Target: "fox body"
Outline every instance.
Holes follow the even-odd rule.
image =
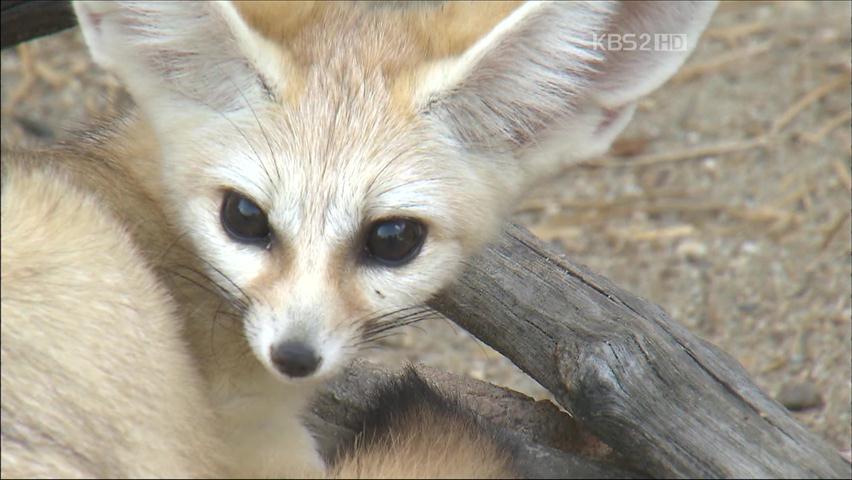
[[[184,343],[172,300],[131,240],[125,228],[92,193],[75,187],[61,169],[54,168],[43,159],[3,150],[2,173],[2,299],[0,305],[2,320],[2,478],[189,476],[210,476],[224,471],[218,463],[223,453],[213,414],[195,362]],[[33,168],[33,164],[45,164],[45,168]]]
[[[566,164],[604,152],[632,116],[637,100],[660,85],[681,66],[713,12],[713,2],[482,2],[393,6],[371,3],[297,2],[75,2],[74,9],[94,61],[118,76],[134,98],[138,108],[103,123],[63,147],[60,156],[75,180],[102,194],[103,201],[126,225],[141,251],[172,291],[186,338],[241,475],[281,475],[324,467],[309,436],[297,417],[316,385],[339,371],[363,344],[385,330],[425,314],[417,307],[453,279],[465,260],[487,241],[528,186]],[[624,34],[684,34],[687,48],[679,51],[605,51],[594,38]]]

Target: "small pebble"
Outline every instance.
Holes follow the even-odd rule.
[[[716,172],[718,169],[718,162],[716,157],[705,157],[701,162],[701,167],[709,172]]]
[[[485,372],[484,368],[480,367],[476,367],[468,370],[468,375],[475,379],[480,380],[484,380],[485,378]]]
[[[706,256],[707,252],[707,248],[704,243],[694,240],[685,240],[677,247],[676,252],[679,257],[691,260],[697,260]]]
[[[687,131],[686,139],[687,143],[692,144],[696,144],[700,142],[701,138],[701,137],[700,133],[693,131],[689,131],[688,133]]]
[[[756,253],[760,251],[760,246],[756,243],[752,241],[745,241],[742,245],[742,250],[743,252],[748,254],[752,254]]]
[[[818,407],[823,405],[823,398],[816,385],[807,381],[802,382],[793,382],[785,384],[781,389],[776,398],[779,402],[791,411],[801,411]]]

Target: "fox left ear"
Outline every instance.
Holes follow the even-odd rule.
[[[437,64],[415,91],[415,106],[424,116],[449,129],[454,138],[471,151],[491,156],[508,153],[518,160],[528,180],[553,171],[561,164],[604,153],[632,116],[637,100],[662,85],[682,64],[691,52],[715,9],[717,2],[703,1],[686,2],[674,1],[632,2],[525,2],[457,58]]]
[[[274,55],[263,39],[250,29],[230,2],[158,1],[147,2],[127,1],[74,1],[73,6],[86,43],[93,58],[101,66],[117,75],[141,105],[161,112],[180,113],[187,105],[202,104],[221,111],[234,110],[245,106],[246,101],[269,93],[267,86],[274,85],[278,69],[272,68],[281,56]]]

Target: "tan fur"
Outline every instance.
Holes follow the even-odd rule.
[[[330,33],[341,33],[340,26],[348,24],[351,29],[355,26],[341,20],[347,18],[356,18],[369,24],[380,22],[384,33],[404,36],[407,43],[413,43],[417,56],[407,58],[405,63],[412,64],[458,55],[468,48],[522,3],[518,1],[396,2],[330,2],[298,1],[290,2],[240,1],[235,4],[240,12],[253,27],[277,44],[287,46],[295,61],[304,64],[318,58],[318,45],[313,42],[327,39]],[[375,51],[375,64],[383,63],[395,55],[389,51]],[[398,45],[394,42],[389,42],[388,47]]]
[[[318,62],[355,52],[360,52],[345,61],[358,61],[368,70],[380,70],[392,94],[394,112],[412,120],[414,112],[413,96],[420,74],[433,62],[461,54],[523,2],[513,1],[391,2],[332,2],[298,1],[290,2],[242,1],[236,3],[240,12],[253,27],[276,44],[282,46],[292,67],[285,75],[295,85],[289,85],[282,96],[292,102],[305,92],[305,73]],[[369,31],[382,33],[381,39],[373,44],[366,43],[372,36]],[[341,37],[353,43],[343,50],[335,39]]]
[[[4,151],[2,174],[2,301],[2,474],[3,478],[107,477],[174,476],[203,477],[223,473],[218,463],[222,451],[216,440],[215,423],[193,361],[181,337],[182,323],[175,317],[173,304],[122,227],[97,197],[73,187],[66,175],[50,166],[36,167],[44,159]]]
[[[427,410],[419,410],[401,418],[392,438],[387,438],[366,448],[359,448],[335,467],[332,478],[373,478],[396,479],[460,478],[513,478],[517,475],[510,467],[510,460],[499,447],[479,430],[454,418],[436,414]]]

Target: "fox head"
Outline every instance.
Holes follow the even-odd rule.
[[[230,280],[221,285],[242,302],[245,337],[261,363],[282,380],[321,378],[338,371],[362,341],[419,312],[414,309],[443,287],[492,234],[527,187],[567,163],[603,153],[632,116],[637,100],[658,87],[678,69],[693,47],[716,6],[711,2],[599,2],[456,3],[405,7],[354,3],[119,2],[75,2],[75,10],[92,58],[123,81],[158,138],[168,209],[212,272]]]

